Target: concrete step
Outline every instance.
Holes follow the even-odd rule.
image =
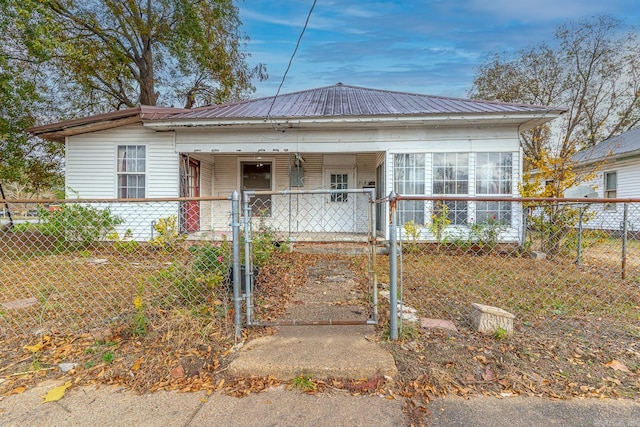
[[[302,374],[318,379],[336,378],[353,379],[369,378],[379,375],[394,376],[398,373],[392,355],[380,345],[368,339],[375,336],[374,326],[361,326],[299,326],[281,327],[275,335],[262,337],[246,343],[240,350],[238,356],[230,365],[228,370],[231,375],[239,377],[254,376],[272,376],[281,380],[290,380]]]

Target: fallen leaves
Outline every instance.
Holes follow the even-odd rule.
[[[66,390],[70,388],[72,384],[71,381],[66,381],[63,385],[56,387],[45,394],[47,395],[41,396],[43,399],[42,403],[53,402],[57,401],[63,398],[65,394]]]
[[[614,359],[604,365],[615,370],[629,373],[630,372],[628,368],[622,363]]]

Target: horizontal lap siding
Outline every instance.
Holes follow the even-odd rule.
[[[178,197],[178,157],[173,148],[172,133],[158,133],[144,128],[140,125],[132,125],[119,128],[94,132],[67,138],[66,147],[65,180],[68,196],[86,199],[117,197],[117,179],[116,154],[118,145],[146,145],[146,198]],[[152,224],[159,219],[178,214],[177,203],[147,203],[101,204],[100,208],[109,206],[113,214],[120,216],[125,222],[118,227],[118,233],[123,234],[130,229],[137,240],[149,240],[152,235]]]
[[[604,199],[604,174],[608,172],[617,172],[617,198],[640,198],[640,161],[636,160],[632,160],[613,165],[603,165],[594,179],[585,183],[584,185],[595,188],[599,198]],[[584,227],[591,229],[621,230],[623,221],[624,207],[622,204],[615,205],[615,209],[609,210],[604,210],[604,204],[600,203],[591,205],[587,211],[590,218],[585,222]],[[629,206],[628,219],[629,222],[628,226],[630,231],[640,231],[640,206],[634,204]]]

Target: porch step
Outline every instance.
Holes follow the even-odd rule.
[[[302,243],[298,242],[292,245],[292,251],[297,252],[311,254],[330,254],[353,255],[361,255],[369,253],[370,249],[369,244],[365,243],[355,242],[340,243],[334,242],[316,242]]]

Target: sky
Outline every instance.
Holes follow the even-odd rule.
[[[467,97],[478,66],[486,62],[495,53],[510,54],[543,42],[553,45],[553,36],[556,28],[570,19],[576,20],[600,14],[609,14],[623,20],[628,26],[640,27],[640,10],[636,0],[427,0],[409,1],[317,0],[316,4],[280,93],[287,93],[342,83],[348,85],[442,96]],[[237,4],[243,24],[241,31],[251,38],[245,49],[252,56],[247,60],[250,67],[262,62],[266,65],[269,77],[265,82],[255,81],[254,98],[272,96],[276,94],[314,0],[239,0]]]

